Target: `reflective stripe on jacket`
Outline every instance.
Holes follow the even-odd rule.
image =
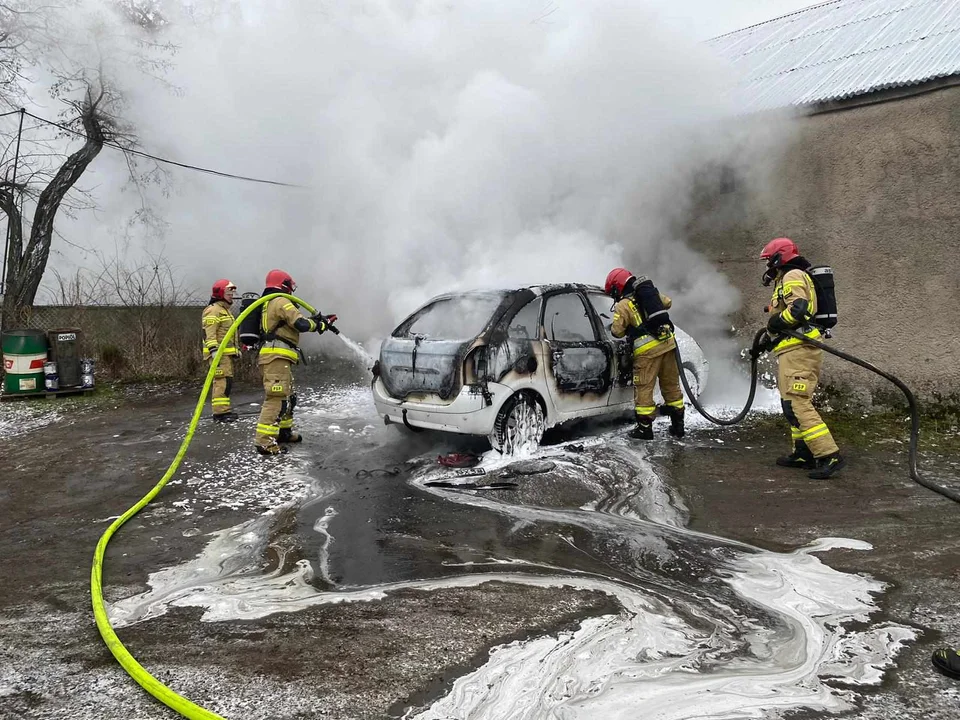
[[[261,315],[261,329],[265,335],[270,334],[276,337],[272,340],[265,340],[259,352],[259,363],[263,364],[277,358],[282,358],[295,363],[299,363],[299,343],[300,333],[293,325],[299,319],[307,320],[315,330],[316,324],[301,314],[293,302],[284,297],[277,297],[268,302]]]
[[[771,300],[771,312],[780,314],[789,325],[794,325],[797,320],[791,316],[790,307],[796,299],[805,299],[809,304],[809,316],[815,315],[817,304],[815,289],[811,277],[804,271],[796,268],[792,268],[778,278],[774,286],[774,291]],[[774,348],[774,354],[779,354],[803,344],[801,340],[788,336],[777,344]],[[818,340],[822,337],[819,329],[808,324],[804,324],[795,328],[797,332],[811,339]]]
[[[206,306],[202,313],[202,328],[204,339],[202,351],[204,359],[208,359],[213,356],[234,320],[230,309],[231,305],[225,301],[221,300]],[[230,342],[225,348],[224,355],[237,355],[238,351],[232,338]]]
[[[634,356],[649,356],[654,357],[673,350],[676,346],[673,332],[668,331],[658,338],[649,334],[643,326],[643,317],[633,298],[624,298],[615,305],[611,331],[614,337],[621,338],[626,336],[630,328],[637,328],[641,332],[633,341],[633,350]],[[660,297],[665,308],[669,309],[672,305],[671,299],[661,293]]]

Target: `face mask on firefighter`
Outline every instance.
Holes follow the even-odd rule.
[[[776,278],[779,266],[781,265],[781,260],[782,256],[780,252],[777,252],[770,257],[767,261],[767,268],[762,277],[762,282],[764,286],[769,286]]]

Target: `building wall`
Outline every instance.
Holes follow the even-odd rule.
[[[764,266],[756,259],[763,244],[777,235],[792,237],[811,262],[834,266],[841,320],[831,343],[896,374],[928,401],[940,395],[960,398],[960,86],[876,104],[808,116],[796,120],[797,132],[762,186],[718,189],[701,196],[688,229],[691,244],[716,263],[742,293],[743,303],[734,321],[746,336],[767,319],[762,311],[770,292],[759,283]],[[888,389],[888,383],[848,363],[829,361],[824,381],[848,389],[859,386]]]

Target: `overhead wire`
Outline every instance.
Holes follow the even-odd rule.
[[[260,178],[221,171],[174,160],[124,146],[112,141],[105,141],[104,146],[132,155],[155,161],[156,162],[216,176],[248,182],[282,187],[303,188],[304,186],[298,184]],[[47,119],[25,110],[18,110],[11,113],[0,114],[0,117],[20,112],[38,121],[81,137],[86,137],[86,134],[65,124]]]

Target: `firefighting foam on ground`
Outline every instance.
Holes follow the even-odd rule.
[[[30,382],[41,337],[63,369],[74,361],[63,333],[4,327],[5,394],[17,396],[0,405],[0,558],[0,717],[15,718],[513,718],[947,718],[960,695],[949,647],[958,642],[956,495],[960,433],[946,412],[926,415],[923,483],[917,470],[916,425],[898,395],[879,420],[825,385],[842,358],[819,347],[859,322],[843,317],[843,281],[810,240],[749,233],[734,264],[749,263],[763,297],[746,328],[730,327],[746,300],[724,265],[691,248],[692,218],[707,205],[717,176],[762,193],[795,128],[796,108],[777,108],[760,123],[742,116],[736,71],[666,17],[657,1],[630,6],[598,0],[573,7],[505,1],[472,6],[426,3],[122,3],[157,48],[176,47],[169,64],[119,64],[131,119],[146,147],[241,174],[229,180],[191,173],[120,196],[123,159],[104,158],[99,215],[76,212],[62,226],[79,235],[106,235],[180,261],[183,285],[202,288],[202,302],[184,309],[197,364],[192,377],[106,383],[80,397],[8,392],[12,381]],[[105,2],[65,9],[77,28],[123,28],[126,16]],[[98,367],[120,373],[126,347],[99,349]],[[85,252],[70,245],[51,260],[61,270],[82,264]],[[113,50],[140,46],[108,31],[96,37]]]

